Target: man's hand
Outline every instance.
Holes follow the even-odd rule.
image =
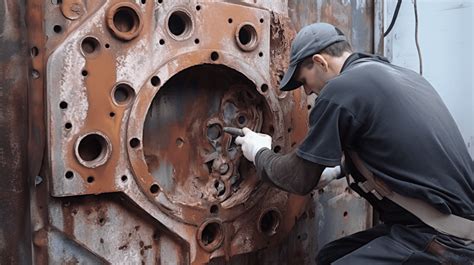
[[[255,157],[260,149],[265,148],[271,149],[272,137],[266,134],[256,133],[251,130],[247,128],[243,128],[244,136],[240,136],[236,138],[235,143],[241,145],[244,156],[250,161],[253,162],[255,161]]]
[[[339,166],[335,166],[337,167],[329,168],[325,168],[321,175],[321,176],[318,183],[316,187],[316,189],[320,189],[326,186],[331,182],[336,179],[338,179],[344,176],[342,172],[341,171],[341,167]]]

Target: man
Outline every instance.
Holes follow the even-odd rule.
[[[379,213],[382,223],[372,228],[329,243],[320,250],[317,257],[317,264],[474,264],[474,247],[471,228],[474,220],[474,166],[457,126],[438,94],[426,80],[415,72],[391,64],[383,57],[361,53],[354,53],[342,32],[330,24],[316,23],[303,28],[292,43],[290,65],[280,85],[280,90],[289,91],[302,86],[307,94],[316,93],[318,96],[309,117],[310,128],[307,136],[295,152],[283,155],[271,152],[271,137],[244,128],[245,136],[236,138],[236,143],[241,144],[244,156],[255,164],[259,176],[279,188],[296,194],[308,194],[318,183],[324,168],[340,165],[343,152],[346,152],[347,167],[354,181],[350,186],[370,202]],[[380,197],[380,188],[363,189],[366,183],[383,183],[382,187],[388,187],[391,195],[396,194],[417,202],[403,206],[390,197]],[[449,217],[448,225],[438,230],[438,216]],[[435,211],[433,219],[422,216]],[[379,182],[369,181],[371,175]],[[416,210],[406,210],[416,206]]]

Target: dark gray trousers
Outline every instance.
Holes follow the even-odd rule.
[[[468,244],[464,241],[453,237],[441,234],[429,227],[420,225],[415,226],[393,225],[380,224],[370,229],[330,242],[321,249],[316,259],[316,263],[320,265],[331,264],[372,265],[379,264],[383,265],[402,264],[415,264],[419,265],[428,264],[458,264],[467,265],[474,264],[474,242]]]

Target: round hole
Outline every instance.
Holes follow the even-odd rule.
[[[261,22],[259,23],[263,23],[264,21],[264,19],[262,17],[259,21]]]
[[[263,57],[264,53],[263,55],[263,52],[259,52],[258,56],[259,54],[259,57]]]
[[[246,120],[246,117],[242,115],[241,114],[238,118],[238,123],[241,125],[245,124]]]
[[[195,44],[199,44],[200,42],[200,40],[199,39],[195,39],[194,42]]]
[[[63,109],[67,109],[68,105],[68,103],[64,101],[61,101],[59,105],[60,108]]]
[[[267,84],[262,84],[261,89],[261,90],[263,93],[267,92],[269,87],[268,86]]]
[[[152,194],[156,194],[159,190],[159,186],[156,184],[154,184],[150,186],[150,191]]]
[[[212,140],[216,140],[221,136],[222,132],[222,129],[220,125],[218,124],[213,124],[209,126],[207,130],[207,136],[209,140],[214,141]]]
[[[86,70],[82,70],[81,74],[83,75],[81,76],[85,76],[84,77],[88,75],[88,71]]]
[[[137,6],[131,3],[118,3],[113,6],[109,10],[107,14],[107,24],[109,28],[116,37],[123,40],[130,40],[138,36],[142,28],[141,18]]]
[[[153,76],[151,79],[151,84],[156,87],[157,86],[159,86],[161,81],[159,77],[157,76]]]
[[[121,181],[124,182],[125,182],[129,179],[128,178],[126,175],[122,175],[121,177]]]
[[[174,37],[178,37],[178,39],[183,39],[187,37],[188,37],[192,30],[193,24],[192,26],[192,21],[191,17],[188,13],[183,10],[177,10],[172,13],[168,19],[168,29],[172,36]]]
[[[214,51],[214,52],[211,53],[211,60],[214,61],[218,60],[219,58],[219,54],[218,53]]]
[[[35,46],[36,47],[32,47],[30,52],[32,57],[36,57],[39,53],[39,49]]]
[[[215,214],[217,214],[219,210],[218,206],[216,205],[212,205],[210,208],[210,213]]]
[[[219,247],[222,244],[224,237],[222,226],[218,221],[211,221],[206,223],[205,223],[199,228],[198,233],[198,241],[201,246],[202,247],[206,250],[208,251],[212,251]]]
[[[259,228],[261,232],[268,236],[272,236],[272,235],[276,234],[278,228],[280,223],[281,215],[278,210],[274,209],[270,209],[260,216],[259,221]]]
[[[164,0],[158,0],[158,2],[160,5],[163,1]]]
[[[94,182],[94,177],[93,176],[89,176],[87,179],[87,182],[90,183]]]
[[[160,39],[159,42],[160,45],[164,45],[165,44],[165,40],[164,39]]]
[[[311,109],[311,105],[307,105],[307,109],[310,110]]]
[[[39,70],[38,72],[36,69],[34,69],[31,71],[31,75],[33,79],[38,79],[40,76]]]
[[[91,133],[79,138],[76,147],[76,155],[81,163],[87,167],[94,168],[103,164],[104,164],[110,155],[111,151],[111,147],[108,140],[104,135],[97,133]]]
[[[72,124],[69,122],[68,121],[65,125],[65,129],[69,129],[68,130],[72,128]]]
[[[84,55],[92,55],[97,53],[100,48],[100,44],[98,40],[96,38],[92,37],[87,37],[82,41],[81,46],[81,48]]]
[[[184,144],[184,140],[181,138],[177,138],[176,143],[177,147],[181,148]]]
[[[146,0],[141,0],[142,5],[143,4],[146,4]]]
[[[281,151],[281,147],[278,145],[273,148],[273,149],[275,153],[279,153]]]
[[[140,146],[140,140],[137,138],[132,138],[129,143],[132,148],[136,148]]]
[[[109,115],[110,117],[114,117],[116,114],[114,112],[110,112]]]
[[[231,18],[229,18],[228,21],[229,24],[233,23],[233,19]]]
[[[74,177],[74,173],[71,171],[67,171],[65,174],[66,179],[72,179]]]
[[[257,32],[255,28],[252,24],[248,23],[244,23],[246,24],[241,25],[238,30],[236,34],[236,40],[238,45],[242,50],[246,51],[250,51],[254,50],[257,46],[258,42],[258,37]]]
[[[108,48],[106,49],[110,48],[110,44],[106,43],[104,46],[106,47],[104,48]]]
[[[55,25],[53,28],[54,32],[57,33],[61,33],[62,31],[62,27],[59,25]]]
[[[129,103],[134,97],[135,96],[135,92],[131,86],[127,84],[123,83],[116,85],[114,89],[114,99],[117,104],[122,105]]]
[[[346,211],[344,211],[343,216],[346,217],[348,216],[348,212]]]
[[[199,5],[197,5],[196,8],[197,11],[201,10],[201,6]]]

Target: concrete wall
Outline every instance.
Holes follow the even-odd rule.
[[[436,89],[443,99],[455,120],[462,134],[471,155],[474,159],[474,76],[473,66],[474,57],[473,50],[474,0],[418,0],[417,4],[419,25],[418,32],[423,62],[423,75]],[[385,53],[395,64],[419,71],[419,62],[415,42],[415,21],[413,1],[405,0],[402,4],[397,21],[391,33],[385,39]],[[385,28],[387,28],[393,15],[397,1],[385,1],[384,11],[385,21]]]

